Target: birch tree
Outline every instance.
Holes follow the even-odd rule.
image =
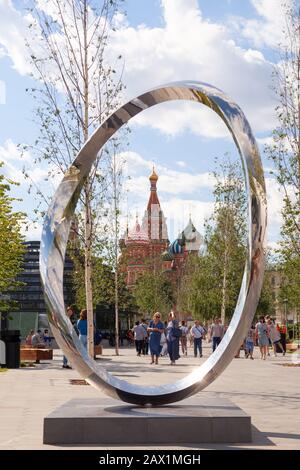
[[[24,213],[13,211],[12,207],[12,203],[18,200],[10,195],[12,186],[18,184],[4,177],[4,175],[0,174],[0,321],[1,315],[7,313],[12,305],[9,295],[19,284],[16,280],[17,275],[21,272],[23,263],[23,256],[25,252],[23,243],[24,239],[21,233],[21,228],[24,222]],[[0,161],[0,170],[3,165]]]
[[[245,257],[246,217],[246,200],[244,184],[239,165],[232,163],[228,160],[223,162],[220,166],[219,172],[214,173],[216,183],[214,191],[215,201],[215,208],[213,218],[214,225],[208,226],[207,231],[207,243],[209,254],[215,265],[214,269],[215,273],[219,272],[221,283],[220,297],[221,301],[220,315],[223,325],[226,319],[226,310],[231,305],[236,287],[240,285],[243,270]]]
[[[39,130],[39,135],[31,149],[36,158],[35,163],[48,162],[48,179],[50,180],[65,172],[93,131],[117,106],[122,87],[121,74],[116,73],[121,57],[108,60],[107,52],[110,34],[114,26],[114,19],[120,4],[120,0],[103,0],[96,2],[89,0],[37,0],[30,11],[32,18],[30,38],[28,42],[33,70],[32,75],[37,81],[37,87],[29,90],[37,100],[36,119]],[[85,258],[85,283],[88,326],[88,352],[93,358],[93,300],[92,277],[92,259],[94,247],[98,246],[97,241],[99,230],[96,220],[100,221],[102,203],[107,189],[101,152],[84,184],[77,215],[77,234],[83,242]]]
[[[276,110],[278,125],[272,134],[272,143],[266,147],[266,154],[276,167],[274,173],[283,195],[283,205],[282,212],[283,222],[281,228],[281,238],[279,252],[280,269],[283,275],[282,297],[287,298],[293,307],[299,307],[299,277],[300,255],[300,8],[298,2],[294,1],[285,6],[285,18],[284,39],[279,48],[279,60],[274,70],[274,77],[273,86],[278,102]]]
[[[205,252],[189,259],[182,278],[179,295],[179,308],[188,313],[192,313],[195,318],[204,319],[209,319],[216,316],[221,317],[223,323],[231,317],[237,299],[241,284],[245,260],[246,228],[245,223],[246,215],[246,205],[244,184],[239,165],[235,163],[231,163],[229,159],[225,159],[214,173],[215,180],[214,197],[214,211],[210,219],[205,224],[205,240],[206,248]]]

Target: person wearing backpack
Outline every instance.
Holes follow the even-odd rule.
[[[202,339],[205,335],[206,331],[203,327],[198,320],[196,320],[194,325],[191,330],[191,334],[194,340],[194,356],[197,357],[197,352],[199,349],[199,355],[201,359],[202,355]]]
[[[168,323],[166,331],[167,333],[167,339],[168,351],[170,359],[170,365],[175,365],[175,361],[179,359],[180,358],[179,351],[179,339],[181,338],[182,332],[180,328],[179,329],[179,324],[173,311],[171,311],[168,317]]]

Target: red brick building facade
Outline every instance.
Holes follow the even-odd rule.
[[[157,192],[157,187],[158,175],[153,171],[149,178],[150,182],[150,193],[147,207],[140,224],[137,216],[135,226],[128,230],[120,241],[121,253],[121,258],[124,262],[126,273],[126,283],[129,288],[133,286],[137,280],[139,275],[147,270],[154,269],[159,269],[167,272],[174,281],[179,279],[184,268],[185,262],[190,253],[198,253],[202,242],[202,238],[199,232],[195,228],[191,220],[177,239],[170,244],[169,241],[166,220],[161,207]]]

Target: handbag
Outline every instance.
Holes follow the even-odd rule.
[[[161,333],[160,344],[160,346],[163,346],[166,342],[166,338],[165,333]]]

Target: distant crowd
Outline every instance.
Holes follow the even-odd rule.
[[[193,325],[188,326],[184,320],[179,323],[174,312],[171,311],[168,317],[168,321],[162,322],[160,312],[155,313],[152,320],[148,322],[144,319],[137,321],[134,326],[127,334],[129,341],[134,341],[136,349],[137,356],[146,355],[150,352],[151,358],[150,364],[158,364],[159,357],[169,355],[170,359],[170,364],[174,365],[179,358],[181,353],[186,357],[188,353],[188,345],[192,348],[195,358],[199,355],[200,359],[203,355],[202,343],[205,339],[212,344],[212,352],[214,352],[221,342],[229,326],[223,325],[220,318],[216,318],[210,323],[204,325],[201,321],[196,320]],[[259,347],[261,359],[265,360],[268,354],[270,356],[269,348],[272,347],[275,357],[279,351],[285,356],[286,350],[286,329],[285,325],[276,325],[273,319],[269,316],[261,316],[256,324],[253,324],[248,331],[246,336],[235,356],[236,358],[240,357],[241,350],[243,350],[246,358],[254,359],[253,354],[255,345]]]
[[[211,344],[213,353],[221,342],[229,326],[222,324],[221,319],[216,317],[213,321],[205,324],[198,320],[194,321],[193,325],[187,325],[186,321],[178,321],[175,313],[171,310],[167,321],[163,321],[160,313],[156,312],[150,321],[143,319],[136,321],[135,325],[125,335],[129,344],[135,343],[137,356],[147,356],[150,352],[151,359],[150,364],[158,364],[159,358],[169,355],[170,365],[174,365],[181,355],[188,356],[188,346],[192,349],[194,357],[203,357],[203,341],[207,339]],[[239,358],[242,350],[245,354],[245,358],[254,359],[253,353],[255,345],[259,347],[261,359],[265,360],[270,353],[268,349],[272,348],[275,356],[279,352],[285,355],[286,351],[286,329],[285,325],[276,324],[270,316],[261,316],[256,324],[251,325],[242,344],[234,357]],[[82,310],[77,321],[73,307],[67,307],[67,314],[77,333],[84,348],[87,348],[87,310]],[[51,347],[54,338],[50,336],[48,329],[44,329],[43,333],[40,329],[36,331],[31,330],[26,338],[26,345],[39,348]],[[102,339],[102,335],[95,325],[94,344],[99,345]],[[63,368],[70,368],[67,358],[63,355]]]
[[[50,336],[48,328],[43,331],[39,329],[36,331],[31,329],[27,336],[25,342],[26,345],[38,348],[52,347],[52,341],[54,338]]]

